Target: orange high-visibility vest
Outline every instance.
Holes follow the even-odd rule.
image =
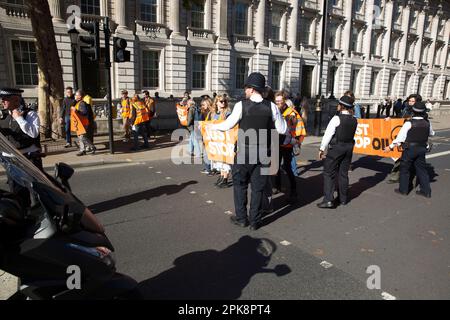
[[[183,106],[179,104],[176,104],[177,114],[181,125],[183,126],[187,126],[187,120],[189,109],[189,107],[187,106]]]
[[[303,142],[304,137],[307,135],[305,127],[303,120],[298,112],[294,109],[290,107],[287,107],[283,113],[283,116],[286,120],[290,117],[295,116],[297,122],[296,124],[292,123],[288,120],[287,123],[289,129],[289,133],[293,138],[301,136],[300,137],[300,143]],[[281,146],[284,147],[290,148],[294,146],[291,144],[287,144]]]
[[[148,112],[150,120],[152,117],[151,110],[155,103],[155,101],[151,98],[147,99],[149,100],[145,100],[145,106]]]
[[[131,111],[130,100],[128,97],[126,100],[122,99],[121,103],[122,109],[122,118],[129,118],[131,115]]]
[[[89,119],[87,115],[82,115],[81,113],[77,113],[77,115],[80,120],[82,125],[86,128],[89,124]],[[75,110],[78,111],[79,111],[79,107],[81,102],[85,102],[82,100],[78,102],[77,102],[75,106]]]
[[[146,122],[150,120],[149,114],[147,108],[143,102],[139,101],[132,103],[132,105],[136,111],[136,118],[134,124],[135,125],[137,125]]]

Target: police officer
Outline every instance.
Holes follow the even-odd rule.
[[[410,171],[413,166],[416,171],[416,175],[419,181],[420,189],[415,193],[430,199],[431,197],[430,179],[426,167],[425,155],[427,151],[429,137],[435,134],[429,121],[426,115],[426,104],[420,101],[415,103],[411,108],[412,114],[412,118],[404,123],[397,137],[384,151],[388,152],[396,146],[403,145],[403,151],[400,164],[400,184],[399,189],[394,190],[397,194],[407,195],[409,191],[410,177]]]
[[[338,109],[340,113],[332,118],[328,125],[321,144],[319,152],[319,158],[324,160],[324,198],[322,202],[316,205],[320,208],[335,208],[334,197],[336,175],[339,175],[338,183],[339,185],[339,200],[342,205],[346,205],[348,201],[348,186],[349,184],[348,173],[353,153],[354,143],[354,137],[357,127],[357,119],[353,116],[354,100],[348,96],[344,96],[339,100]],[[328,146],[328,151],[325,158],[324,153]]]
[[[15,88],[0,88],[0,95],[4,109],[2,112],[2,116],[0,120],[0,131],[20,152],[33,162],[35,166],[42,170],[41,148],[40,141],[40,121],[37,112],[31,110],[25,107],[25,103],[21,95],[23,90]]]
[[[270,155],[270,148],[271,144],[270,137],[271,129],[275,127],[279,134],[285,134],[287,130],[286,122],[283,118],[279,110],[274,103],[263,99],[262,95],[265,89],[265,79],[263,75],[259,73],[251,73],[245,84],[245,93],[246,99],[236,104],[231,115],[223,122],[219,124],[211,125],[211,130],[227,131],[239,123],[240,134],[238,135],[236,159],[232,169],[234,194],[234,200],[236,216],[231,216],[231,222],[237,226],[246,227],[250,224],[250,230],[257,230],[261,225],[261,210],[263,191],[270,176],[260,171],[263,167],[261,155]],[[251,199],[249,215],[247,217],[247,191],[249,183],[251,183]],[[260,134],[264,135],[264,129],[267,134],[267,139],[260,138]],[[253,139],[247,138],[253,135]]]

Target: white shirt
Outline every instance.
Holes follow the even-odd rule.
[[[340,119],[337,115],[332,118],[327,127],[321,143],[320,149],[321,151],[325,151],[332,139],[336,131],[336,129],[340,124]],[[347,110],[343,110],[342,109],[341,114],[350,114]]]
[[[39,136],[40,120],[38,114],[34,111],[28,111],[26,118],[20,116],[12,121],[16,121],[23,132],[32,138],[36,138]],[[40,150],[36,145],[32,145],[32,146],[25,148],[19,151],[23,154],[39,151]]]
[[[212,125],[211,130],[226,131],[232,129],[242,118],[242,102],[239,102],[234,106],[233,111],[229,117],[223,122],[218,124]],[[281,113],[279,109],[275,104],[271,102],[272,119],[275,123],[275,128],[279,134],[286,134],[287,129],[287,124]],[[251,101],[258,103],[262,102],[264,100],[260,94],[253,94],[250,98]]]
[[[399,133],[396,138],[389,146],[392,150],[395,146],[398,146],[405,142],[407,137],[408,132],[411,128],[412,124],[410,121],[406,121],[400,130]],[[430,131],[429,136],[434,136],[435,135],[430,122]],[[411,119],[415,119],[419,120],[424,118],[422,117],[414,117]]]

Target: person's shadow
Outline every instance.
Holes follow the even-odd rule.
[[[124,206],[143,200],[148,200],[164,195],[172,195],[180,192],[184,189],[190,185],[196,184],[199,182],[190,180],[192,181],[185,182],[178,185],[173,184],[161,186],[151,189],[133,194],[120,197],[114,199],[108,200],[94,204],[89,207],[92,212],[96,214]]]
[[[241,295],[243,290],[248,284],[253,276],[260,273],[271,273],[279,277],[290,273],[291,269],[286,265],[278,265],[272,269],[267,267],[272,255],[276,249],[276,245],[270,240],[253,238],[249,236],[243,236],[235,243],[221,251],[211,250],[192,252],[175,259],[173,267],[148,280],[141,282],[137,287],[144,299],[177,300],[191,300],[238,299]]]

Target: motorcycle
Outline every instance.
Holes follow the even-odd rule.
[[[0,190],[0,269],[18,277],[20,285],[19,289],[10,299],[44,300],[133,299],[140,298],[135,280],[125,275],[116,272],[114,252],[114,248],[106,235],[105,230],[93,213],[72,193],[69,181],[75,171],[65,163],[56,164],[54,177],[40,171],[25,157],[0,133],[0,162],[6,170],[9,184],[14,183],[20,186],[20,194]],[[28,201],[23,201],[23,193],[27,193]]]

